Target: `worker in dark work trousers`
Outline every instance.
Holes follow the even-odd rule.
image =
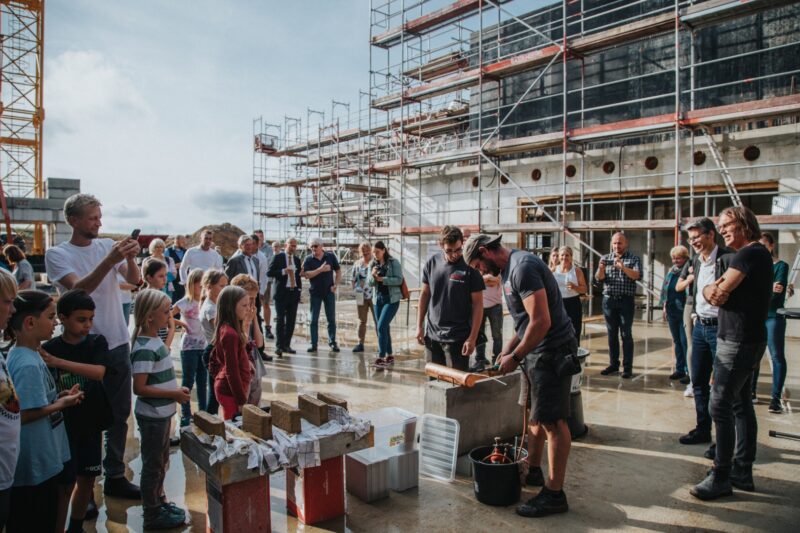
[[[480,270],[482,274],[501,275],[506,303],[514,322],[515,336],[507,343],[500,356],[500,370],[507,373],[521,366],[530,384],[530,430],[533,437],[532,450],[535,461],[529,463],[541,473],[541,457],[546,436],[548,443],[549,474],[540,493],[516,509],[517,514],[528,517],[540,517],[568,511],[568,503],[563,487],[571,443],[571,436],[567,421],[570,415],[570,393],[572,376],[581,370],[577,354],[577,342],[571,321],[564,308],[557,282],[548,267],[537,255],[524,251],[501,246],[501,237],[479,234],[471,237],[465,245],[464,257],[467,264]]]

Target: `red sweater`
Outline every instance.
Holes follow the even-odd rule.
[[[214,349],[211,367],[212,371],[218,369],[214,379],[221,381],[220,387],[223,394],[233,397],[238,405],[242,405],[246,403],[253,374],[249,356],[246,351],[246,346],[242,345],[239,335],[233,328],[226,324],[221,326]]]

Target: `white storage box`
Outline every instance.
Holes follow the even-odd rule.
[[[389,496],[390,474],[390,462],[385,452],[375,448],[371,448],[345,455],[346,483],[347,491],[364,501],[369,503]]]

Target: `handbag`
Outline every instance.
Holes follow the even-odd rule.
[[[400,286],[401,296],[402,299],[406,300],[410,299],[410,292],[407,285],[405,278],[404,277]]]

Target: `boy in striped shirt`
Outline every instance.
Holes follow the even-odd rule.
[[[166,326],[170,318],[170,301],[168,296],[162,292],[146,288],[137,295],[135,303],[135,326],[132,343],[131,355],[134,392],[137,396],[134,412],[141,435],[142,472],[140,482],[144,512],[144,529],[166,529],[180,526],[185,523],[185,511],[166,499],[163,486],[169,457],[170,422],[176,411],[176,403],[189,402],[191,392],[185,387],[178,387],[173,365],[168,349],[158,336],[158,330]]]

